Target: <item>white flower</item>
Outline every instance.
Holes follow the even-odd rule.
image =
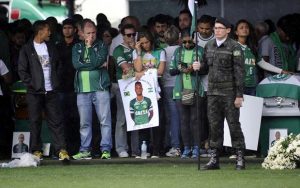
[[[282,138],[276,142],[275,142],[274,146],[269,149],[268,155],[264,160],[263,164],[262,162],[262,167],[266,169],[292,169],[296,168],[296,161],[300,160],[300,134],[299,134],[295,136],[291,133],[288,137],[284,138]]]

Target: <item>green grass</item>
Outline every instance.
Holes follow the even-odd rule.
[[[211,171],[198,171],[195,164],[172,164],[147,163],[143,164],[108,164],[86,165],[73,165],[67,166],[53,165],[41,166],[37,168],[22,168],[8,169],[0,168],[0,188],[24,188],[28,187],[33,188],[45,188],[49,187],[54,188],[73,188],[77,187],[90,188],[94,187],[107,188],[142,188],[146,187],[153,188],[192,188],[231,187],[229,188],[239,187],[243,188],[250,187],[252,188],[261,187],[265,188],[270,187],[274,188],[281,187],[299,187],[300,183],[300,169],[292,170],[266,170],[262,169],[260,164],[247,164],[247,170],[243,171],[235,171],[233,164],[221,164],[221,170]]]

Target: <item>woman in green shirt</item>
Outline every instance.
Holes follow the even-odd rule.
[[[242,19],[236,23],[235,30],[235,37],[238,42],[241,46],[242,49],[244,53],[245,64],[245,68],[244,89],[244,94],[255,96],[256,95],[257,75],[257,67],[256,69],[257,59],[256,45],[253,26],[246,20]]]

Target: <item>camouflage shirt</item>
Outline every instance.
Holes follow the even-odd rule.
[[[226,96],[230,95],[234,95],[237,97],[243,97],[243,88],[245,71],[244,66],[244,59],[242,50],[239,44],[235,41],[233,39],[227,38],[223,44],[222,43],[218,48],[216,40],[212,40],[207,43],[204,50],[204,55],[203,59],[204,63],[208,65],[209,69],[208,78],[208,89],[207,94],[210,95]]]

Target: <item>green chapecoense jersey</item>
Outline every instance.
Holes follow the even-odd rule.
[[[117,80],[122,79],[122,68],[120,66],[121,64],[126,62],[128,63],[132,63],[132,55],[133,49],[132,49],[128,47],[123,44],[120,44],[120,45],[116,47],[113,53],[114,60],[117,66],[116,75]]]
[[[142,101],[138,101],[136,98],[131,100],[130,103],[130,113],[133,114],[135,125],[140,125],[144,124],[149,123],[150,119],[150,111],[153,111],[152,103],[150,99],[146,97],[144,97]]]

